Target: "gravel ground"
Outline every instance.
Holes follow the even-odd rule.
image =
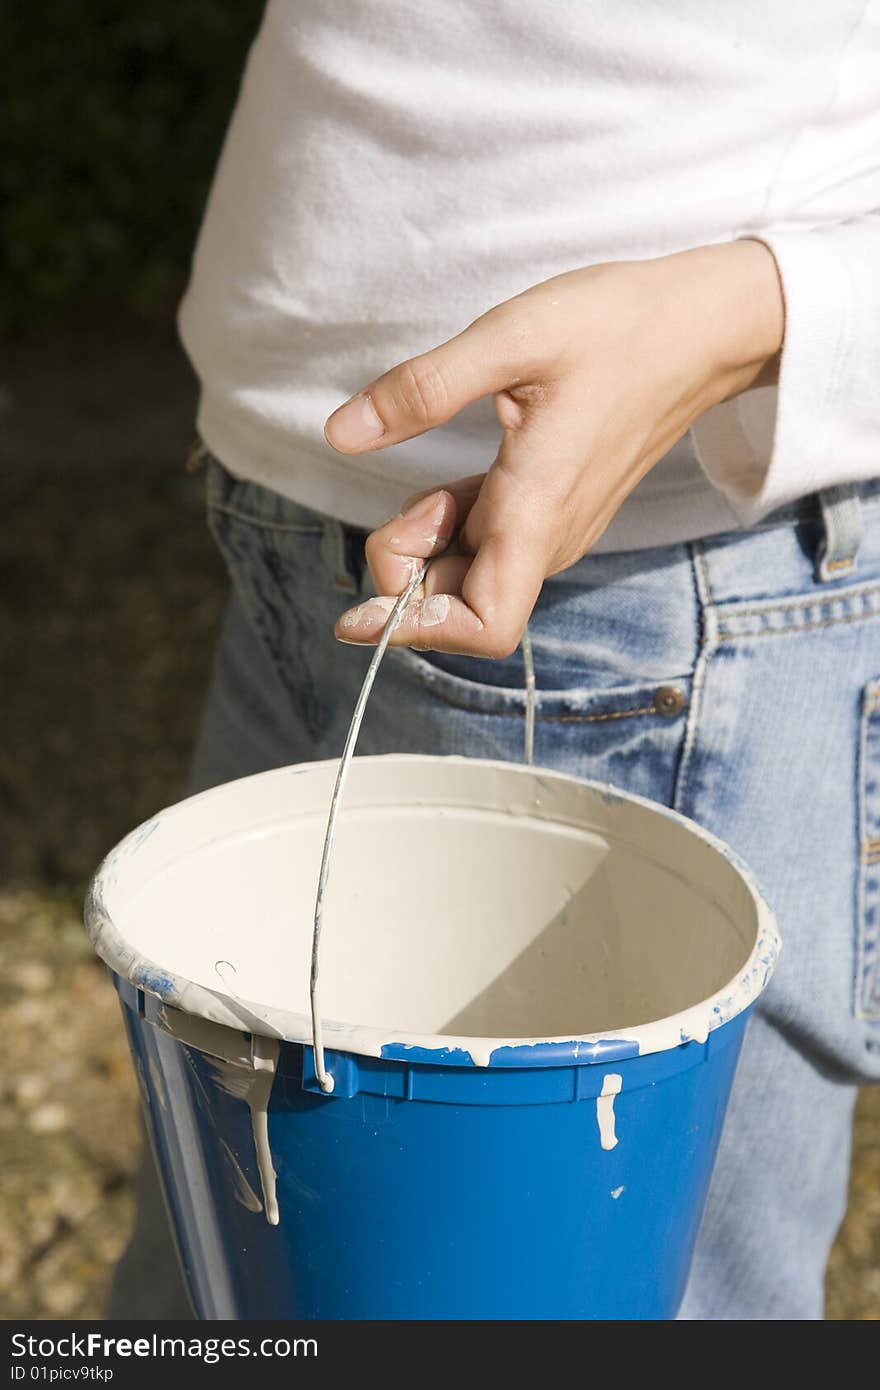
[[[201,524],[201,485],[181,466],[191,435],[193,391],[169,326],[112,318],[7,349],[0,386],[0,505],[5,522],[0,539],[0,643],[5,730],[0,746],[0,1028],[6,1064],[0,1077],[0,1313],[5,1318],[100,1317],[110,1270],[127,1237],[132,1211],[130,1187],[139,1141],[135,1091],[115,999],[103,969],[94,961],[79,921],[84,884],[104,852],[129,828],[180,796],[225,590],[221,567]],[[839,1320],[880,1317],[880,1088],[860,1099],[849,1211],[828,1268],[828,1316]]]

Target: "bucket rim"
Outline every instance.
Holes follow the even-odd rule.
[[[735,870],[748,891],[756,913],[755,945],[737,973],[714,993],[679,1013],[635,1026],[573,1036],[503,1038],[414,1033],[402,1030],[321,1020],[327,1046],[337,1052],[432,1065],[495,1068],[548,1067],[601,1064],[665,1051],[691,1043],[705,1044],[710,1034],[752,1006],[772,976],[782,944],[775,918],[752,871],[728,845],[689,817],[640,795],[597,781],[539,766],[454,755],[386,754],[357,757],[355,763],[462,764],[574,784],[596,794],[603,802],[639,806],[685,828],[711,847]],[[121,858],[137,850],[157,827],[200,800],[215,797],[233,786],[289,775],[294,768],[309,772],[338,767],[338,759],[327,759],[263,771],[198,793],[165,808],[126,835],[104,858],[90,882],[84,908],[85,927],[97,954],[114,973],[173,1008],[237,1030],[312,1047],[312,1023],[308,1014],[233,997],[169,971],[133,948],[115,924],[105,904],[105,888],[115,875]]]

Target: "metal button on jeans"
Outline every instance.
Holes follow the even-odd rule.
[[[656,691],[653,702],[655,711],[660,715],[669,718],[673,717],[681,711],[685,704],[685,696],[679,688],[671,686],[661,686]]]

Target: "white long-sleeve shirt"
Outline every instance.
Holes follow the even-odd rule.
[[[500,435],[491,400],[481,401],[436,432],[378,453],[347,460],[323,442],[323,420],[341,401],[391,366],[450,337],[491,306],[550,276],[594,262],[656,255],[757,234],[775,253],[786,298],[786,332],[779,387],[753,391],[704,415],[628,498],[600,545],[609,549],[641,548],[750,525],[779,506],[820,488],[880,475],[880,0],[370,0],[271,0],[249,59],[205,217],[180,318],[183,339],[203,386],[198,425],[203,439],[231,471],[346,521],[369,527],[394,514],[407,493],[489,467]]]

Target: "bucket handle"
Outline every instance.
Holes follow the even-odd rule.
[[[422,582],[431,562],[414,570],[409,582],[398,598],[388,617],[366,673],[354,710],[341,757],[331,801],[323,847],[315,907],[311,954],[310,983],[310,1003],[315,1074],[322,1091],[329,1095],[334,1089],[334,1077],[326,1071],[318,991],[320,943],[325,898],[336,826],[343,791],[359,734],[368,699],[380,665],[393,633],[400,621],[415,591]],[[536,689],[531,639],[527,626],[521,640],[525,677],[525,714],[524,759],[529,766],[533,763]]]

